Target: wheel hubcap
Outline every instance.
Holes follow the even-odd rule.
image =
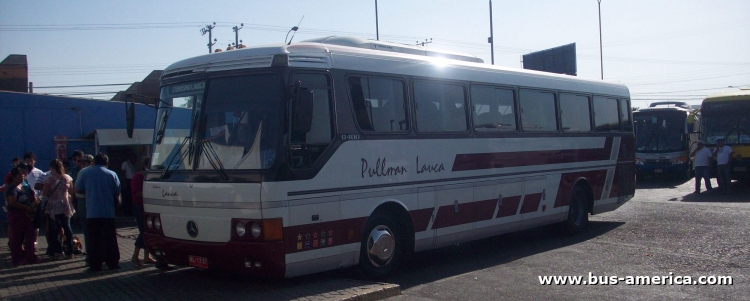
[[[393,257],[395,249],[395,240],[390,229],[387,226],[381,225],[374,228],[370,233],[368,237],[366,249],[369,260],[374,266],[379,267],[387,265]]]

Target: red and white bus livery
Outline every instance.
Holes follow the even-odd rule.
[[[144,187],[147,228],[145,238],[162,268],[170,264],[241,271],[264,277],[290,277],[357,265],[368,275],[379,276],[393,272],[407,254],[557,222],[571,234],[585,230],[589,215],[614,210],[633,197],[635,190],[635,145],[628,89],[622,85],[553,74],[488,66],[476,57],[378,41],[333,37],[287,45],[261,46],[205,55],[175,63],[163,72],[152,159]]]

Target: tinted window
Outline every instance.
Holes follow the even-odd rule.
[[[591,130],[590,116],[589,97],[580,95],[566,94],[560,94],[560,112],[563,131],[568,132],[587,131]]]
[[[620,131],[618,104],[617,99],[594,96],[594,112],[595,127],[597,131]]]
[[[513,130],[517,130],[514,105],[514,93],[512,90],[483,86],[472,86],[471,90],[472,110],[474,129],[479,132],[487,132]]]
[[[404,107],[405,109],[404,85],[402,81],[393,79],[373,77],[355,76],[349,78],[349,89],[357,123],[362,131],[391,132],[404,132],[409,130]]]
[[[630,116],[632,115],[632,109],[631,109],[629,100],[625,99],[620,99],[620,117],[623,131],[627,131],[629,132],[633,130],[633,125],[632,125]]]
[[[557,122],[555,104],[555,97],[553,93],[544,92],[529,90],[520,90],[521,120],[524,131],[557,131]]]
[[[302,88],[309,90],[313,93],[312,114],[312,120],[310,131],[306,132],[291,132],[290,156],[290,160],[292,168],[309,168],[314,164],[331,141],[333,136],[333,108],[331,98],[330,82],[328,76],[321,74],[294,74],[292,78],[293,83],[299,81]]]
[[[465,106],[465,92],[463,87],[459,85],[426,81],[416,81],[414,84],[414,97],[416,104],[416,113],[417,129],[421,132],[447,132],[464,131],[468,130],[467,120]]]

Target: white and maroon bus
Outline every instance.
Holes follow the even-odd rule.
[[[290,277],[356,265],[372,276],[388,275],[410,253],[549,224],[558,224],[572,234],[586,229],[589,215],[614,210],[633,197],[635,189],[635,146],[628,89],[623,85],[554,74],[489,66],[474,56],[427,50],[421,47],[343,37],[330,37],[286,45],[260,46],[204,55],[174,63],[163,72],[152,159],[144,187],[147,228],[145,238],[162,268],[169,264],[240,271],[264,277]]]

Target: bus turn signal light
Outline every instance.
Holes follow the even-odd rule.
[[[262,219],[262,227],[264,234],[264,240],[268,241],[283,240],[283,223],[281,218],[275,218],[273,219]]]

